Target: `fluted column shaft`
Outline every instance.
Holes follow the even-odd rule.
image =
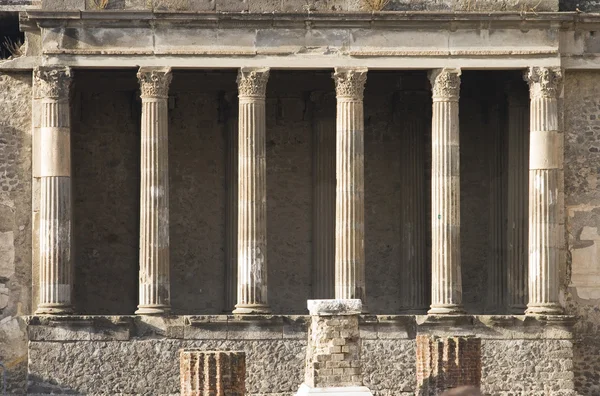
[[[226,286],[225,311],[232,311],[237,301],[237,256],[238,228],[237,224],[238,212],[238,123],[237,114],[226,121],[226,139],[227,143],[226,164],[227,190],[226,221],[226,249],[225,253],[226,267]]]
[[[170,312],[169,215],[169,183],[168,160],[168,91],[172,77],[170,69],[139,68],[138,77],[141,89],[142,107],[141,130],[141,173],[140,206],[139,301],[137,314],[162,314]]]
[[[241,68],[238,74],[239,108],[238,206],[238,292],[236,308],[233,312],[242,314],[266,313],[270,312],[267,296],[267,235],[266,190],[266,113],[265,100],[266,88],[269,76],[269,68],[259,69]]]
[[[526,78],[530,86],[530,147],[529,170],[529,270],[528,277],[529,299],[526,314],[561,314],[563,310],[559,303],[559,251],[560,247],[559,190],[560,175],[563,164],[563,134],[559,127],[558,110],[558,98],[562,90],[562,71],[557,68],[544,68],[532,67],[527,71]]]
[[[313,122],[313,212],[313,262],[312,275],[313,299],[330,299],[335,297],[335,225],[336,179],[336,130],[334,114],[327,114],[323,109],[325,101],[330,98],[326,95],[320,95],[315,104],[317,108]]]
[[[363,68],[353,69],[336,68],[333,77],[335,81],[337,100],[336,141],[336,178],[335,269],[335,299],[361,299],[363,303],[363,311],[366,300],[365,283],[364,215],[364,121],[363,94],[367,76],[367,69]]]
[[[492,149],[489,156],[490,195],[489,212],[489,243],[487,277],[487,297],[485,309],[487,313],[502,313],[505,305],[506,281],[505,259],[506,237],[506,184],[505,180],[506,164],[506,148],[504,131],[501,126],[500,103],[485,103],[484,106],[488,106],[490,112],[489,133]]]
[[[507,241],[508,291],[508,304],[509,312],[513,314],[524,314],[528,298],[527,276],[528,256],[528,200],[529,166],[528,162],[529,154],[529,106],[525,89],[518,89],[516,83],[508,88],[508,185],[507,194],[508,205],[507,214],[508,218]]]
[[[39,303],[35,314],[64,314],[73,312],[72,303],[73,276],[72,253],[72,202],[71,179],[71,131],[69,97],[72,80],[71,70],[67,68],[40,67],[34,70],[34,79],[41,104],[40,159],[40,209],[39,232],[40,269],[39,278]]]
[[[459,112],[460,70],[451,69],[432,70],[430,77],[433,93],[432,136],[432,300],[430,314],[455,314],[463,312],[462,303],[461,257],[460,250],[460,167],[459,136]]]
[[[406,312],[422,313],[427,309],[426,282],[427,269],[426,264],[426,237],[425,156],[425,123],[423,117],[426,113],[427,97],[421,92],[403,92],[399,102],[402,110],[402,143],[400,156],[401,190],[400,230],[401,234],[401,262],[400,287],[401,309]]]

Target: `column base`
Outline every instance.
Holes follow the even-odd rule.
[[[39,305],[35,311],[35,315],[69,315],[74,313],[74,310],[72,306],[68,305],[44,304],[46,305]]]
[[[344,396],[371,396],[373,395],[370,390],[366,387],[362,386],[338,387],[324,388],[312,388],[305,384],[302,384],[295,396],[310,395],[318,395],[325,396],[329,395]]]
[[[171,307],[168,305],[139,305],[137,310],[135,312],[136,315],[165,315],[170,313]]]
[[[423,315],[427,314],[427,307],[419,307],[415,308],[400,308],[399,314],[403,315]]]
[[[237,304],[232,312],[234,314],[270,314],[271,310],[269,306],[265,304]]]
[[[466,313],[462,305],[455,304],[441,305],[433,305],[432,303],[431,307],[427,313],[429,315],[462,315]]]
[[[533,315],[531,316],[540,315],[560,315],[565,313],[563,307],[556,303],[548,303],[546,304],[528,304],[527,309],[525,312],[525,315]]]
[[[527,308],[527,306],[523,304],[524,305],[513,305],[509,307],[509,313],[513,315],[523,315],[525,312]]]

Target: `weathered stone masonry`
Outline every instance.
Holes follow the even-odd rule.
[[[28,43],[23,56],[0,62],[3,72],[1,117],[0,158],[8,159],[2,175],[0,261],[0,360],[8,365],[13,393],[177,393],[177,349],[242,350],[248,353],[248,394],[293,394],[302,381],[308,318],[284,314],[301,310],[307,298],[360,298],[373,315],[358,315],[360,356],[363,383],[376,394],[397,395],[416,393],[417,339],[481,339],[481,389],[488,394],[594,394],[599,388],[596,365],[598,280],[596,249],[597,176],[595,131],[598,42],[594,14],[559,12],[555,1],[530,4],[534,12],[498,4],[461,5],[418,3],[426,13],[394,13],[405,6],[392,0],[383,12],[362,9],[358,2],[216,2],[40,2],[27,9],[17,1]],[[123,205],[108,201],[105,208],[119,208],[105,223],[100,215],[85,215],[109,194],[93,194],[110,186],[137,185],[123,192]],[[479,98],[463,88],[475,72],[499,81],[481,87]],[[432,116],[411,101],[428,88],[424,74],[430,72]],[[136,143],[134,148],[112,147],[90,150],[86,145],[111,140]],[[31,163],[31,177],[15,176],[14,158]],[[317,110],[322,97],[337,100],[338,112]],[[13,87],[32,99],[31,111],[9,90]],[[225,310],[235,316],[167,316],[163,314],[219,313]],[[103,317],[64,315],[72,312],[132,314]],[[419,145],[430,124],[432,128],[431,151]],[[230,81],[193,74],[219,69]],[[423,313],[431,301],[429,316],[385,316],[380,313]],[[287,73],[297,73],[284,83],[266,84]],[[239,105],[231,96],[238,72]],[[471,316],[484,311],[510,314],[514,316]],[[13,81],[23,70],[32,84]],[[427,225],[430,220],[432,245],[427,251]],[[101,279],[87,293],[87,284],[100,274]],[[305,68],[320,71],[297,78]],[[127,279],[139,271],[139,285]],[[29,354],[22,334],[28,329]],[[338,136],[333,146],[324,136]],[[526,82],[512,77],[525,72]],[[90,299],[106,290],[99,302]],[[594,9],[589,1],[578,9]],[[28,149],[29,122],[33,141]],[[459,13],[438,13],[439,7]],[[119,217],[119,210],[137,214]]]

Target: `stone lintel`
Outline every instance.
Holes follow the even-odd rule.
[[[199,340],[247,340],[290,339],[305,340],[310,316],[304,315],[253,315],[242,320],[236,316],[224,315],[151,317],[133,316],[104,316],[58,315],[54,317],[40,316],[28,316],[22,317],[28,327],[29,341],[89,340],[123,340],[153,338]],[[409,340],[415,338],[417,334],[477,336],[485,340],[522,339],[532,340],[541,339],[572,340],[575,317],[567,315],[551,316],[528,316],[492,315],[462,316],[461,321],[439,320],[433,321],[425,315],[359,315],[360,338],[364,340],[387,339]]]
[[[362,301],[359,299],[325,299],[321,300],[307,300],[307,305],[310,315],[317,316],[355,315],[359,315],[362,310]]]

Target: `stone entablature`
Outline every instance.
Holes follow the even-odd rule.
[[[308,68],[364,66],[382,68],[491,67],[555,66],[560,64],[559,52],[560,30],[573,21],[571,16],[559,14],[539,16],[526,22],[520,14],[449,14],[443,13],[417,14],[392,12],[377,14],[354,13],[338,14],[313,13],[304,15],[203,13],[186,14],[141,12],[56,12],[32,10],[27,13],[28,25],[38,24],[42,29],[42,53],[48,56],[47,62],[69,62],[67,55],[82,57],[77,65],[96,64],[119,66],[135,65],[185,67],[246,67]],[[460,58],[461,64],[451,62],[452,58]],[[100,44],[94,37],[104,37]],[[120,55],[109,59],[105,55]]]

